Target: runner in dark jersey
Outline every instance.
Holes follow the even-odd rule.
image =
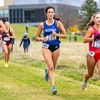
[[[91,20],[90,21],[90,22],[86,25],[90,27],[88,29],[85,36],[84,37],[84,43],[89,43],[89,50],[86,57],[87,62],[88,72],[85,76],[85,78],[83,82],[82,87],[84,90],[87,86],[87,83],[88,79],[92,77],[93,75],[94,69],[96,64],[97,64],[99,77],[100,77],[100,12],[98,12],[93,15]]]
[[[14,38],[15,38],[15,36],[14,32],[9,23],[10,22],[5,22],[6,32],[3,32],[2,35],[2,45],[4,53],[5,59],[5,63],[4,67],[9,67],[8,63],[10,55],[11,50],[12,48],[12,44],[11,39]]]
[[[57,92],[57,90],[55,86],[54,76],[54,72],[56,65],[60,52],[60,42],[59,38],[66,38],[66,32],[62,23],[60,19],[55,17],[54,12],[55,14],[55,10],[54,7],[50,6],[46,7],[45,11],[47,18],[47,20],[39,25],[38,31],[36,36],[36,40],[41,41],[42,41],[42,53],[45,60],[47,64],[48,68],[45,69],[45,78],[47,82],[49,78],[50,80],[50,81],[52,88],[52,93],[54,96]],[[42,29],[44,32],[43,36],[44,34],[44,37],[43,38],[39,37],[41,36]],[[60,35],[59,32],[59,31],[61,31]]]

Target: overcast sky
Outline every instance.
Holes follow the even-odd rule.
[[[67,4],[70,4],[70,5],[75,5],[75,6],[78,6],[81,7],[81,6],[85,0],[61,0],[67,3]],[[4,6],[4,0],[0,0],[0,6]],[[20,1],[20,0],[14,0],[14,1]],[[98,2],[99,0],[93,0]],[[21,1],[24,1],[24,0],[21,0]],[[33,0],[33,1],[35,1]],[[25,1],[26,1],[26,0]],[[30,0],[31,1],[31,0]],[[25,3],[25,2],[24,3]]]
[[[4,6],[4,0],[0,0],[0,6]]]

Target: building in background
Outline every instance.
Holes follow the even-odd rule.
[[[39,23],[44,21],[46,18],[45,13],[44,15],[44,10],[46,6],[50,5],[55,7],[56,11],[57,12],[55,12],[58,17],[60,16],[60,17],[65,24],[67,23],[70,24],[66,26],[68,27],[69,26],[77,23],[79,8],[79,6],[75,5],[74,6],[73,0],[14,0],[14,5],[10,5],[9,8],[9,19],[10,23],[19,23],[31,25],[35,25],[35,26],[39,25]],[[83,2],[79,2],[82,0],[77,1],[80,3],[81,3]]]
[[[8,10],[9,5],[13,5],[14,1],[15,0],[0,0],[0,17],[3,21],[8,20],[9,14],[9,8]]]
[[[70,11],[68,10],[70,7],[71,12],[75,13],[75,18],[77,14],[77,9],[78,11],[80,6],[81,8],[81,6],[85,0],[77,0],[79,1],[73,0],[0,0],[0,19],[1,17],[4,21],[5,20],[9,19],[11,23],[27,23],[34,24],[32,23],[36,24],[37,23],[45,20],[44,9],[47,5],[54,5],[55,8],[56,6],[56,14],[62,15],[61,18],[62,18],[63,14],[62,14],[63,10],[62,11],[61,13],[61,9],[66,9],[69,13]],[[94,1],[98,1],[97,2],[100,8],[100,0],[96,0]],[[38,19],[38,18],[35,19],[36,15],[37,17],[39,16],[40,16],[42,17]],[[37,12],[41,13],[39,14],[35,13]],[[65,13],[65,10],[64,11]]]

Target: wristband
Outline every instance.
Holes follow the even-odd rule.
[[[40,38],[40,41],[44,40],[42,39],[44,38]]]

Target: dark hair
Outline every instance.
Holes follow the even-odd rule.
[[[45,9],[45,14],[47,14],[48,9],[53,9],[55,13],[55,8],[52,6],[47,6]],[[53,18],[58,21],[58,20],[62,22],[60,18],[58,18],[55,14]]]
[[[0,18],[0,21],[2,21],[2,18]]]
[[[89,23],[88,22],[85,28],[86,29],[87,29],[95,24],[93,20],[97,14],[100,14],[100,12],[97,12],[93,14]]]
[[[54,11],[55,13],[55,8],[52,6],[47,6],[45,9],[45,15],[47,13],[48,9],[51,9],[51,7]]]

